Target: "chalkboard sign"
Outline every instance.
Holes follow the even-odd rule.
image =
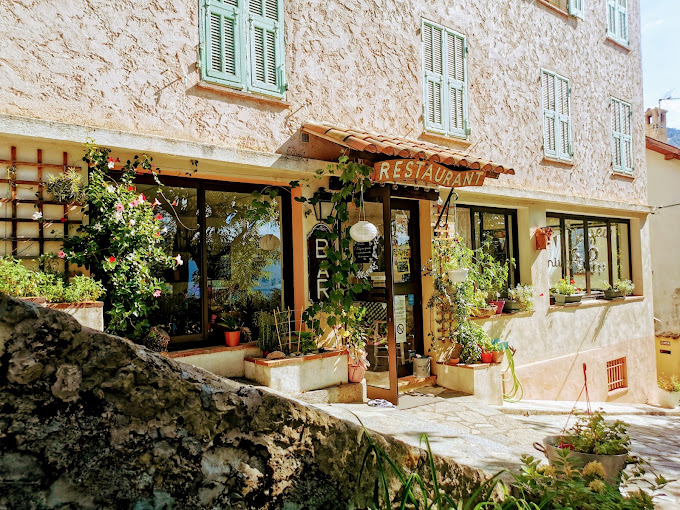
[[[377,258],[377,239],[369,242],[354,242],[353,246],[353,250],[354,262],[359,264],[364,263],[370,263],[374,262]]]

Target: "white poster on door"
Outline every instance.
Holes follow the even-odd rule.
[[[396,341],[397,344],[402,343],[406,341],[406,295],[398,295],[394,297],[394,325]]]

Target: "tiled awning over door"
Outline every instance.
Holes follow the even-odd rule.
[[[479,158],[474,157],[444,146],[422,141],[393,136],[388,136],[322,123],[308,123],[303,126],[302,131],[352,150],[393,157],[428,160],[440,164],[474,170],[485,170],[488,177],[497,178],[500,174],[515,175],[514,169]]]

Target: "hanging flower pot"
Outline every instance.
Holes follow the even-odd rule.
[[[350,229],[350,235],[352,239],[358,242],[369,242],[376,238],[378,234],[377,227],[368,221],[362,220],[353,225]]]
[[[449,281],[453,283],[462,283],[466,280],[469,270],[470,269],[465,269],[449,270],[448,275]]]

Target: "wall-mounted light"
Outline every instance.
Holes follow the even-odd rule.
[[[330,191],[326,190],[324,187],[320,187],[313,195],[314,202],[313,206],[314,212],[317,222],[322,222],[327,218],[331,216],[334,206],[335,205],[331,202],[333,195]]]

